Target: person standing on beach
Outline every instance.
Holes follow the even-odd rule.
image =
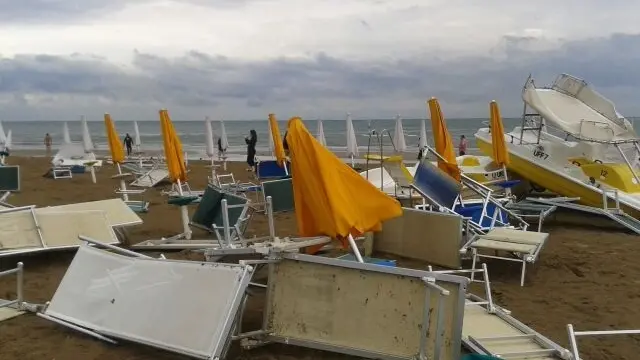
[[[247,171],[253,171],[255,166],[256,147],[257,141],[257,134],[255,130],[251,128],[249,136],[244,139],[247,145],[247,158],[246,160],[249,167],[248,167]]]
[[[126,135],[123,141],[127,151],[127,156],[129,157],[131,154],[132,150],[133,140],[129,134],[127,132]]]
[[[49,133],[46,133],[45,137],[44,138],[44,144],[46,149],[47,155],[49,155],[51,151],[52,141],[52,139]]]
[[[468,144],[465,135],[461,135],[460,138],[459,147],[458,145],[459,152],[459,156],[463,156],[466,155],[467,150],[467,146]]]

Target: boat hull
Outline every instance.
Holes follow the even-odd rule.
[[[594,186],[584,183],[567,175],[558,173],[536,163],[519,152],[513,149],[514,144],[508,144],[510,159],[510,163],[507,168],[527,180],[562,196],[569,197],[579,197],[582,204],[601,208],[603,204],[602,192]],[[492,147],[491,142],[476,135],[477,145],[481,152],[488,155],[492,154]],[[640,210],[634,207],[621,203],[621,209],[626,213],[636,218],[640,218]]]

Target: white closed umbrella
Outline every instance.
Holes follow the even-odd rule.
[[[6,152],[9,152],[12,145],[12,132],[10,129],[5,136],[4,148]]]
[[[211,158],[215,156],[215,149],[213,136],[213,132],[212,128],[211,123],[208,117],[205,120],[205,130],[206,150],[206,154]]]
[[[401,153],[406,151],[406,145],[405,136],[403,128],[402,119],[400,115],[396,115],[395,124],[395,129],[394,136],[393,140],[396,151]]]
[[[138,151],[138,153],[141,145],[141,139],[139,127],[137,121],[134,121],[134,138],[135,144],[137,148]]]
[[[223,164],[223,168],[226,172],[227,167],[226,158],[226,152],[229,146],[226,129],[224,123],[221,119],[220,124],[220,146],[223,150],[221,154],[219,154],[219,157],[222,157],[224,161]]]
[[[6,141],[6,137],[5,132],[1,121],[0,123],[0,144],[4,144]]]
[[[63,135],[63,140],[64,144],[71,144],[71,139],[67,122],[63,122],[63,131],[62,129]]]
[[[269,122],[267,123],[269,143],[269,148],[270,154],[274,154],[275,148],[273,137],[273,134]]]
[[[318,120],[317,131],[316,139],[317,139],[319,143],[326,147],[326,140],[323,127],[323,123],[322,120]]]
[[[5,164],[5,154],[9,154],[10,151],[12,134],[11,130],[9,130],[6,135],[2,134],[4,135],[3,149],[3,153],[0,159],[0,164]]]
[[[81,116],[82,131],[83,145],[85,153],[92,153],[94,150],[94,145],[91,138],[90,133],[87,122],[84,116]],[[95,184],[97,182],[95,174],[95,170],[94,165],[87,165],[90,169],[91,174],[92,178],[92,182]]]
[[[82,137],[84,150],[86,153],[90,153],[94,151],[94,147],[87,122],[84,116],[81,117],[82,133]]]
[[[351,165],[354,166],[354,158],[358,156],[358,149],[356,136],[355,131],[351,117],[351,113],[347,113],[346,122],[347,149],[347,156],[351,158]]]
[[[421,150],[425,150],[428,146],[426,128],[426,120],[422,118],[421,123],[420,134],[419,143],[419,147]]]

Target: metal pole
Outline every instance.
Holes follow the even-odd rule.
[[[221,202],[222,209],[223,227],[224,240],[229,248],[231,247],[231,239],[230,228],[229,217],[227,201],[228,200],[224,199]]]
[[[23,288],[24,276],[24,266],[22,262],[18,262],[17,265],[17,287],[16,291],[17,295],[18,306],[22,306],[22,304],[24,300]]]
[[[271,240],[275,239],[275,229],[273,213],[273,209],[272,198],[271,196],[267,196],[266,201],[266,213],[268,218],[269,234]]]
[[[358,262],[363,263],[364,263],[364,261],[357,246],[353,237],[350,233],[348,236],[348,241],[356,258]]]
[[[129,250],[122,248],[109,244],[108,244],[82,235],[78,236],[79,240],[112,250],[115,252],[125,255],[143,258],[151,258],[151,257]]]

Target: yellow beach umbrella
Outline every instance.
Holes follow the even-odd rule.
[[[119,164],[124,163],[125,155],[122,143],[120,141],[110,114],[106,113],[104,115],[104,120],[107,136],[108,143],[112,159],[115,164]]]
[[[439,168],[460,182],[461,177],[460,170],[457,164],[453,142],[447,128],[438,100],[435,98],[431,98],[428,103],[430,113],[435,146],[435,151],[443,158],[437,161]]]
[[[493,159],[497,164],[505,167],[509,165],[510,160],[506,142],[505,143],[504,129],[500,112],[497,102],[495,100],[490,102],[490,120],[492,143]]]
[[[383,221],[402,215],[401,205],[394,199],[386,195],[342,161],[334,154],[317,141],[308,131],[299,117],[289,119],[287,139],[292,166],[291,167],[296,218],[300,236],[315,236],[324,235],[342,241],[343,246],[350,244],[358,260],[363,261],[352,238],[370,231],[379,231]]]
[[[274,145],[274,154],[276,158],[276,162],[277,162],[279,166],[286,168],[286,156],[284,148],[283,143],[276,118],[274,114],[269,114],[268,119],[269,117],[269,124]]]
[[[181,143],[178,137],[167,111],[163,109],[160,113],[161,132],[162,134],[164,151],[170,179],[172,183],[187,182],[187,172],[184,160],[184,154]]]

